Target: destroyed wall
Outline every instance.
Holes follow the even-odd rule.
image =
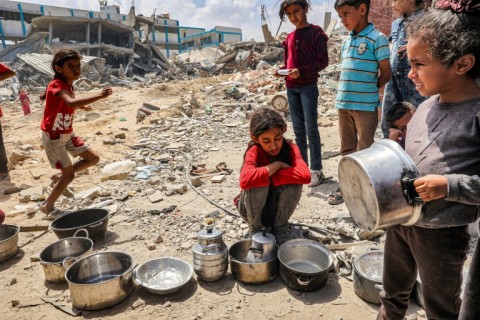
[[[372,0],[371,5],[369,17],[370,22],[374,23],[377,29],[378,29],[384,34],[388,37],[391,32],[391,25],[393,21],[396,17],[396,14],[392,7],[392,0]]]

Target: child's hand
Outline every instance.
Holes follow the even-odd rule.
[[[294,79],[298,79],[300,77],[300,73],[298,69],[296,68],[294,69],[292,69],[288,75],[290,78]]]
[[[403,131],[395,128],[390,128],[389,131],[389,139],[397,142],[401,141],[404,137]]]
[[[426,202],[445,197],[447,195],[448,187],[448,181],[446,177],[441,175],[426,175],[426,176],[419,178],[415,180],[414,185],[421,199]]]
[[[111,95],[112,94],[112,90],[111,87],[106,87],[102,90],[101,94],[100,94],[102,98],[105,98]]]

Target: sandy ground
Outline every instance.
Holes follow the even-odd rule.
[[[345,278],[332,275],[324,288],[316,292],[303,293],[286,288],[279,277],[263,285],[250,285],[236,282],[229,271],[223,279],[209,283],[197,280],[196,276],[178,292],[164,296],[153,295],[139,287],[130,297],[118,305],[102,311],[83,312],[80,317],[87,319],[109,318],[116,319],[320,319],[344,320],[375,319],[377,306],[367,303],[354,294],[352,282]],[[133,152],[128,146],[137,143],[140,136],[138,129],[149,125],[145,122],[136,125],[135,115],[142,102],[154,99],[167,101],[180,96],[186,92],[199,92],[202,87],[226,79],[199,79],[188,82],[133,89],[114,88],[114,95],[107,100],[96,103],[94,107],[100,118],[87,122],[81,121],[82,113],[78,113],[74,127],[77,134],[85,138],[101,156],[101,163],[84,175],[79,175],[73,183],[75,192],[89,189],[101,183],[100,169],[106,164],[118,160],[122,160]],[[42,297],[60,296],[67,300],[69,296],[68,284],[53,285],[44,281],[43,269],[38,261],[31,261],[43,248],[58,239],[52,231],[45,233],[37,232],[20,233],[18,254],[10,260],[0,264],[0,310],[2,319],[67,319],[72,317],[42,301]],[[161,256],[173,256],[192,263],[192,249],[182,249],[175,230],[166,228],[159,217],[138,216],[132,218],[131,211],[121,210],[110,220],[105,241],[96,241],[94,250],[116,250],[126,252],[138,263]],[[30,117],[23,117],[20,106],[7,108],[2,123],[7,150],[11,150],[21,145],[30,144],[34,147],[33,156],[11,172],[11,182],[1,182],[0,188],[25,183],[34,186],[48,186],[49,176],[56,171],[50,169],[41,146],[39,124],[43,115],[37,102],[35,111]],[[200,157],[209,167],[223,161],[234,171],[223,184],[218,185],[206,184],[214,200],[229,203],[238,192],[238,177],[248,132],[244,128],[245,134],[232,142],[220,137],[208,141],[210,149],[214,147],[219,150],[207,152]],[[331,218],[349,215],[345,205],[331,206],[327,204],[328,194],[337,188],[336,173],[339,156],[324,160],[325,175],[334,177],[332,182],[312,189],[305,187],[303,196],[293,219],[306,223],[314,223]],[[194,221],[217,209],[190,189],[186,194],[173,197],[167,197],[158,205],[152,205],[146,196],[134,196],[122,203],[122,208],[139,209],[160,209],[172,204],[177,205],[176,218],[180,221]],[[339,145],[338,130],[335,119],[327,118],[321,120],[328,126],[320,127],[324,153],[337,152]],[[39,213],[31,217],[21,215],[8,219],[7,223],[23,226],[32,225],[49,225]],[[0,195],[0,202],[3,210],[10,211],[19,203],[19,194]],[[127,138],[125,144],[103,145],[103,139],[125,131]],[[157,244],[155,250],[149,250],[146,246],[164,231],[164,243]],[[121,181],[111,181],[107,185],[118,191],[124,188]],[[412,303],[408,314],[414,319],[419,308]],[[198,225],[193,224],[187,232],[195,234],[198,230]],[[236,241],[233,236],[224,238],[229,246]],[[34,179],[31,172],[44,173],[39,180]],[[11,300],[18,300],[20,305],[13,308]],[[123,190],[124,192],[135,191],[141,194],[140,190]],[[196,110],[200,115],[204,110]],[[119,121],[123,116],[127,121]]]

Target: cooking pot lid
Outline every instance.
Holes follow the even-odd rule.
[[[354,268],[364,277],[373,281],[382,282],[384,256],[384,252],[380,250],[368,252],[358,257],[354,262]]]
[[[216,229],[209,225],[204,229],[200,230],[197,235],[199,239],[214,239],[222,237],[223,232],[217,229]]]
[[[267,244],[274,243],[275,241],[275,237],[273,234],[261,232],[256,232],[252,237],[253,242],[257,243],[258,244]]]

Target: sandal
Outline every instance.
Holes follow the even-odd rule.
[[[336,205],[340,204],[344,202],[343,195],[339,187],[335,192],[335,193],[330,194],[328,198],[328,203],[331,205]]]

